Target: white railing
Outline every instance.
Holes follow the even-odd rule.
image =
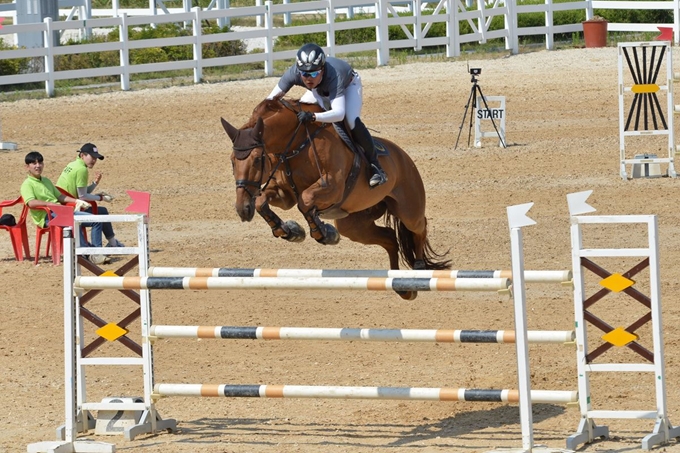
[[[274,51],[274,40],[281,36],[310,33],[326,33],[327,53],[334,55],[352,52],[376,51],[377,66],[389,64],[389,50],[409,48],[416,50],[429,46],[444,46],[448,58],[460,56],[462,43],[483,43],[490,39],[504,39],[506,49],[515,54],[519,52],[519,36],[545,35],[547,50],[554,48],[554,34],[582,32],[582,23],[553,26],[553,14],[558,11],[585,10],[587,19],[593,16],[593,9],[673,9],[674,24],[661,24],[673,28],[675,44],[679,43],[680,17],[678,5],[680,1],[621,1],[583,0],[565,3],[554,3],[548,0],[542,5],[521,5],[512,0],[477,1],[477,9],[468,10],[462,0],[438,0],[438,3],[412,0],[411,15],[399,17],[398,12],[404,8],[405,0],[375,0],[367,4],[366,0],[313,0],[299,3],[274,4],[270,1],[258,6],[207,9],[195,8],[188,12],[165,12],[151,15],[148,8],[143,15],[127,10],[117,10],[118,16],[75,20],[72,13],[67,21],[53,21],[48,18],[42,23],[7,25],[0,29],[0,36],[34,32],[43,33],[45,47],[0,51],[0,60],[19,58],[41,58],[44,62],[42,71],[15,75],[0,75],[0,85],[36,82],[44,82],[47,95],[53,96],[57,80],[110,76],[119,76],[122,91],[130,89],[130,78],[133,74],[191,69],[195,84],[203,80],[203,68],[263,62],[265,75],[273,75],[274,61],[294,58],[295,49]],[[104,51],[119,51],[119,65],[108,67],[55,71],[55,56]],[[187,60],[144,64],[130,64],[130,50],[190,44],[193,48],[192,58]],[[202,44],[259,38],[264,40],[264,52],[224,57],[203,58]],[[193,36],[140,40],[129,40],[129,28],[163,23],[181,23],[192,26]],[[93,28],[119,28],[120,42],[93,43],[63,46],[55,45],[54,36],[69,30],[88,36]],[[203,35],[200,23],[207,20],[227,22],[233,18],[261,19],[262,27],[252,30]],[[376,40],[340,45],[335,42],[335,32],[359,28],[376,28]],[[312,13],[326,17],[325,23],[274,28],[274,17]],[[546,26],[517,28],[517,15],[544,12]],[[623,31],[656,32],[659,24],[625,24],[609,23],[609,31]],[[358,9],[369,14],[364,18],[337,22],[336,17]],[[446,23],[446,36],[427,36],[434,23]],[[389,26],[399,26],[406,38],[389,41]],[[504,29],[490,30],[491,22],[496,15],[504,18]],[[460,22],[468,22],[472,32],[461,34]],[[114,12],[107,10],[88,10],[91,16]],[[425,4],[432,9],[423,14]],[[76,3],[83,0],[62,0]]]

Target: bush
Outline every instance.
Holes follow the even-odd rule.
[[[119,51],[108,51],[56,56],[55,65],[57,71],[64,70],[119,66]],[[140,64],[188,60],[193,59],[193,50],[191,45],[184,45],[180,46],[167,46],[130,50],[129,60],[131,64]],[[172,24],[162,24],[155,28],[150,26],[129,30],[129,40],[151,39],[193,35],[192,31],[171,23]],[[244,54],[246,47],[242,40],[234,41],[203,44],[203,58],[210,58]],[[116,28],[107,35],[94,36],[90,39],[85,41],[70,40],[64,45],[104,42],[119,42],[119,30]],[[229,31],[228,27],[221,28],[211,24],[201,29],[204,34],[220,33]]]
[[[42,63],[40,58],[18,58],[14,59],[4,59],[0,60],[0,75],[14,75],[27,73],[31,72],[31,67],[34,65],[40,65]],[[0,92],[5,92],[19,90],[39,89],[42,85],[39,83],[19,83],[21,84],[3,85],[0,86]],[[2,40],[0,40],[0,51],[7,50],[14,50],[18,47],[7,44]]]
[[[15,59],[4,59],[0,60],[0,74],[5,75],[12,75],[24,73],[26,72],[29,66],[29,58],[19,58]],[[13,50],[18,47],[9,45],[2,40],[0,40],[0,51],[7,50]]]

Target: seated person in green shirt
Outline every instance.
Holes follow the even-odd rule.
[[[98,149],[93,143],[85,143],[78,152],[78,158],[66,166],[62,172],[57,182],[57,187],[68,193],[71,197],[86,201],[90,200],[95,201],[112,201],[113,197],[103,192],[93,194],[91,193],[97,186],[102,176],[102,172],[96,172],[95,178],[92,184],[88,185],[88,169],[92,169],[98,160],[103,160],[104,156],[98,153]],[[107,247],[123,247],[125,246],[116,239],[111,223],[108,222],[100,224],[103,232],[108,241]],[[99,206],[97,210],[99,215],[108,215],[108,210],[104,207]],[[93,244],[96,248],[102,246],[100,234],[98,243],[93,237]],[[84,212],[91,212],[91,207]]]
[[[50,220],[45,210],[35,208],[59,206],[66,203],[75,203],[77,208],[73,215],[84,215],[87,214],[78,210],[81,208],[86,208],[91,206],[89,203],[64,195],[54,186],[50,180],[42,175],[44,168],[44,160],[42,155],[36,151],[31,151],[25,157],[25,163],[28,175],[21,186],[21,195],[26,205],[31,208],[30,215],[35,224],[39,227],[43,228],[47,226]],[[100,223],[84,224],[91,227],[91,235],[94,241],[98,236],[101,247],[101,238],[102,228]],[[81,244],[89,245],[85,239],[81,229]]]

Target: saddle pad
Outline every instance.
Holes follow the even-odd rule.
[[[345,122],[337,122],[332,124],[336,131],[340,137],[349,149],[356,153],[358,152],[357,147],[351,139],[349,134],[345,127]],[[384,145],[378,138],[372,137],[375,147],[377,155],[387,155],[389,154],[387,149]]]

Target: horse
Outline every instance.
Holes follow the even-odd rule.
[[[357,243],[382,246],[388,253],[390,269],[399,269],[400,262],[413,269],[450,270],[450,260],[446,259],[447,252],[441,254],[434,251],[427,238],[426,195],[423,181],[413,161],[404,150],[388,139],[373,137],[381,164],[387,175],[387,182],[374,188],[368,186],[369,165],[363,153],[353,151],[335,128],[323,123],[300,124],[296,113],[301,109],[317,112],[321,110],[319,106],[281,98],[261,101],[255,108],[249,120],[239,130],[221,117],[222,126],[232,142],[233,150],[230,158],[236,186],[236,211],[242,221],[250,222],[256,212],[266,221],[275,237],[298,243],[305,239],[305,230],[294,220],[282,221],[269,205],[288,211],[296,205],[308,224],[311,237],[321,244],[333,245],[338,243],[341,235]],[[407,301],[417,297],[417,291],[403,291],[398,294]],[[384,226],[379,226],[374,222],[384,217]],[[320,218],[333,220],[335,225],[324,222]]]

